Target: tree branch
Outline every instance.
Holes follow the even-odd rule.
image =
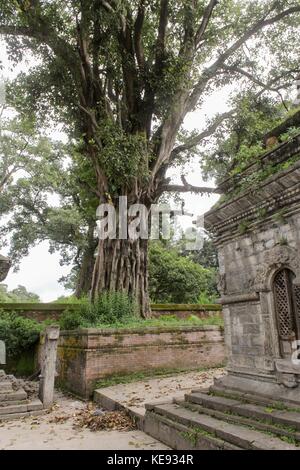
[[[243,69],[238,66],[231,66],[223,65],[222,68],[226,71],[230,72],[234,72],[244,76],[254,83],[258,85],[264,89],[265,90],[272,91],[277,93],[280,88],[276,87],[272,87],[272,83],[276,83],[279,79],[280,78],[284,76],[284,74],[283,74],[270,82],[271,83],[265,83],[258,78],[256,77],[246,70]]]
[[[167,0],[160,0],[160,13],[158,33],[156,44],[156,60],[155,69],[159,69],[161,66],[164,53],[165,49],[165,44],[166,34],[168,19],[168,5],[169,1]]]
[[[138,11],[134,26],[134,40],[135,52],[137,59],[137,60],[139,67],[143,69],[145,65],[145,60],[143,47],[142,40],[142,32],[145,15],[145,13],[144,0],[140,0],[140,5],[139,3]]]
[[[211,124],[203,131],[187,140],[185,143],[174,148],[171,154],[170,161],[171,161],[175,158],[181,153],[190,149],[196,146],[204,139],[212,135],[222,123],[226,120],[230,118],[234,115],[235,110],[231,110],[220,115],[216,117],[215,121]]]
[[[204,12],[203,18],[201,23],[196,33],[195,38],[195,47],[197,47],[202,39],[204,35],[208,25],[214,9],[219,2],[218,0],[210,0],[210,1]]]
[[[219,57],[214,63],[205,70],[197,84],[195,86],[186,105],[186,112],[190,111],[195,107],[209,80],[214,77],[219,68],[221,68],[229,57],[233,55],[244,43],[257,33],[267,26],[269,26],[278,22],[288,16],[300,12],[300,5],[295,7],[292,7],[279,13],[271,18],[267,19],[265,17],[253,25],[237,40],[223,53]]]
[[[178,192],[183,193],[190,192],[203,195],[204,194],[218,194],[219,192],[217,188],[205,187],[200,187],[189,184],[186,180],[185,176],[182,175],[181,178],[183,185],[171,184],[162,184],[160,187],[160,194],[164,193],[165,192]]]

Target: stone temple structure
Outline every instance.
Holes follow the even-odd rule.
[[[265,153],[257,162],[250,165],[236,178],[230,177],[219,186],[225,196],[222,201],[206,215],[206,228],[214,233],[219,255],[220,273],[220,282],[219,287],[223,309],[228,360],[228,376],[220,381],[222,385],[262,394],[300,404],[300,364],[297,351],[300,347],[300,135]]]
[[[205,216],[205,226],[213,235],[218,251],[220,270],[219,289],[223,307],[225,340],[227,352],[227,375],[217,380],[209,390],[195,390],[183,399],[146,407],[145,431],[174,448],[183,449],[296,449],[300,444],[300,206],[300,134],[280,144],[280,136],[292,127],[300,127],[300,111],[287,121],[270,132],[265,139],[265,144],[277,142],[276,146],[268,149],[261,157],[247,166],[237,175],[231,176],[220,184],[219,189],[223,195],[219,201]]]

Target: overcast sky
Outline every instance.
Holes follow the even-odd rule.
[[[60,266],[59,261],[59,254],[50,254],[48,251],[48,242],[43,242],[31,250],[28,256],[22,260],[19,271],[15,273],[11,270],[5,282],[10,290],[20,285],[24,286],[30,291],[37,293],[40,297],[42,301],[48,301],[55,300],[58,296],[70,294],[58,283],[58,279],[69,272],[71,267]],[[206,100],[205,107],[201,109],[201,112],[195,112],[188,115],[185,121],[185,126],[188,130],[197,129],[201,130],[203,128],[206,118],[212,116],[217,113],[225,111],[228,107],[226,103],[230,92],[230,87],[224,90],[216,93]],[[204,214],[218,199],[218,195],[205,196],[186,194],[184,196],[186,210],[195,216]],[[0,41],[0,61],[3,67],[1,74],[4,79],[12,79],[21,71],[29,67],[30,63],[24,63],[16,67],[10,64],[7,57],[4,43]],[[213,182],[204,183],[202,179],[198,161],[193,164],[190,164],[186,176],[189,183],[199,186],[203,184],[209,186],[213,186]],[[180,170],[172,170],[169,175],[176,181],[180,182]],[[7,254],[3,249],[2,254]],[[186,218],[185,223],[188,223]]]

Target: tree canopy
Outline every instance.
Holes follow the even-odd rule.
[[[7,303],[32,302],[36,302],[34,303],[40,302],[40,299],[38,295],[27,291],[25,287],[20,285],[16,288],[10,291],[8,289],[6,284],[0,284],[0,303]]]
[[[31,67],[29,73],[22,73],[10,89],[9,96],[23,112],[34,113],[43,119],[50,117],[64,123],[65,128],[76,141],[83,181],[90,199],[97,197],[99,201],[116,205],[118,196],[126,195],[130,204],[142,203],[147,207],[156,202],[163,193],[192,191],[200,194],[213,192],[212,188],[191,186],[183,176],[181,185],[171,184],[166,171],[172,166],[188,157],[209,137],[215,133],[224,120],[231,120],[235,113],[235,106],[225,113],[216,115],[201,132],[185,133],[182,128],[186,115],[197,109],[200,113],[206,99],[216,90],[234,84],[239,93],[251,92],[260,97],[265,91],[281,98],[281,91],[291,86],[299,72],[299,32],[300,10],[299,0],[252,0],[192,0],[188,2],[177,0],[69,0],[63,3],[57,0],[7,0],[1,4],[0,33],[5,36],[9,58],[17,63],[30,51],[37,65]],[[146,241],[100,240],[92,281],[92,298],[103,290],[124,290],[137,296],[143,316],[149,309],[147,270],[147,245]]]

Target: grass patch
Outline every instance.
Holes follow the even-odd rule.
[[[62,317],[60,324],[62,329],[68,329],[73,330],[81,327],[84,328],[112,329],[124,329],[137,328],[158,327],[165,328],[170,327],[191,326],[216,326],[223,327],[224,325],[223,317],[219,314],[211,315],[205,318],[200,318],[195,315],[190,315],[186,318],[183,319],[179,318],[175,315],[164,315],[158,318],[144,319],[132,316],[113,321],[102,321],[102,319],[90,321],[82,317],[80,313],[67,311]]]
[[[217,438],[216,434],[214,432],[210,432],[204,429],[199,426],[194,426],[196,427],[189,428],[192,430],[184,432],[180,432],[180,434],[183,438],[187,440],[195,447],[200,437]]]
[[[122,321],[118,321],[110,323],[102,323],[100,322],[95,325],[95,327],[100,328],[116,328],[120,329],[125,328],[166,327],[173,326],[210,326],[208,325],[222,326],[224,325],[223,318],[219,315],[213,315],[206,318],[200,318],[195,315],[191,315],[185,319],[181,319],[174,315],[164,315],[163,317],[150,319],[146,319],[130,318],[126,320]]]

